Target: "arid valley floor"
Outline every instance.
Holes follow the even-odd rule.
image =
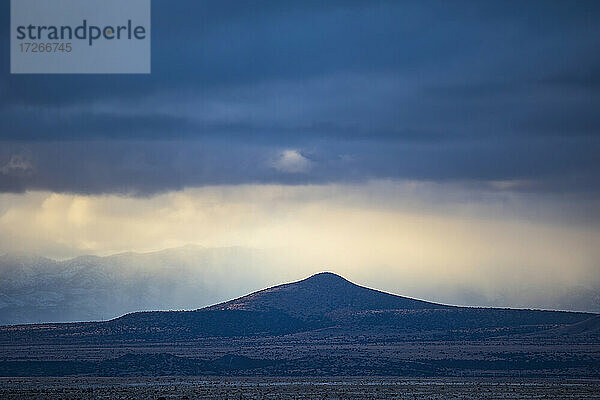
[[[134,398],[155,399],[282,399],[417,399],[438,400],[470,399],[600,399],[600,382],[596,380],[558,380],[483,378],[462,378],[416,379],[377,377],[325,378],[235,378],[193,377],[162,377],[152,378],[0,378],[0,398],[7,399],[37,398],[54,399],[130,399]]]

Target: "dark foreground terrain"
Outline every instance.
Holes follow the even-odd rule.
[[[462,399],[600,399],[600,382],[591,380],[497,379],[474,378],[452,379],[418,379],[353,377],[348,378],[257,378],[163,377],[155,378],[0,378],[0,399],[40,398],[49,399],[134,399],[138,398],[149,399],[282,399],[432,399],[447,400]]]

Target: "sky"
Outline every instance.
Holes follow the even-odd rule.
[[[0,252],[25,251],[58,258],[129,251],[147,251],[189,244],[292,249],[283,253],[281,264],[313,270],[323,266],[367,279],[382,275],[393,281],[397,290],[414,290],[423,298],[447,284],[484,293],[515,290],[542,293],[559,286],[564,290],[600,292],[600,160],[600,4],[596,1],[271,1],[253,2],[152,0],[152,73],[148,75],[10,75],[9,70],[9,29],[0,30],[0,206]],[[0,2],[0,25],[9,27],[9,1]]]

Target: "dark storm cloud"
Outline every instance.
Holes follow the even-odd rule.
[[[491,184],[509,175],[514,182],[505,185],[507,189],[525,191],[561,191],[592,192],[596,191],[598,145],[589,147],[585,140],[566,143],[560,139],[539,139],[528,147],[523,147],[522,142],[516,138],[499,142],[473,141],[453,143],[406,143],[379,141],[322,141],[293,154],[302,162],[302,168],[286,167],[283,154],[278,148],[261,143],[233,144],[228,140],[112,141],[89,141],[18,143],[10,143],[0,149],[0,191],[18,192],[34,189],[90,194],[110,191],[127,195],[145,195],[192,186],[255,183],[307,184],[312,183],[356,182],[371,178],[400,178],[442,182],[462,181],[468,184]],[[562,151],[557,154],[556,149],[562,147]],[[536,153],[532,158],[533,147]]]
[[[194,185],[273,182],[293,184],[350,181],[378,178],[420,179],[438,181],[519,181],[519,189],[596,191],[600,170],[596,157],[600,149],[600,21],[600,4],[594,1],[491,2],[389,2],[385,1],[273,2],[152,1],[152,75],[9,75],[8,59],[0,64],[0,191],[39,189],[93,193],[151,193]],[[301,171],[276,167],[286,149],[307,160]],[[8,55],[8,29],[0,33],[0,50]],[[8,1],[3,1],[0,23],[9,24]]]

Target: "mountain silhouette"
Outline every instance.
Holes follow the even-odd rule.
[[[460,334],[466,338],[505,335],[513,333],[534,333],[559,328],[588,320],[596,314],[557,311],[464,307],[444,305],[395,295],[357,285],[333,273],[326,272],[317,274],[303,280],[272,287],[226,302],[193,311],[156,311],[131,313],[109,321],[85,323],[22,325],[17,330],[10,327],[0,327],[0,344],[4,341],[47,341],[60,343],[66,340],[82,343],[130,340],[141,341],[174,341],[216,337],[260,337],[277,336],[314,331],[326,328],[339,330],[344,334],[358,335],[376,332],[394,332],[405,335],[420,335],[420,337],[455,338]]]
[[[300,281],[281,285],[266,289],[226,302],[209,307],[204,310],[236,310],[270,312],[284,312],[295,317],[323,316],[335,312],[356,312],[370,310],[412,310],[435,309],[446,309],[450,307],[442,305],[395,295],[357,285],[336,274],[329,272],[322,272]]]

